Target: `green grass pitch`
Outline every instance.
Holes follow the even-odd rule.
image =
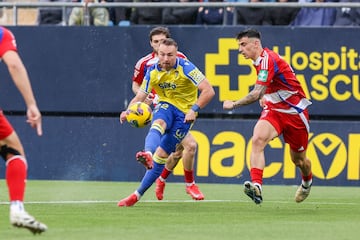
[[[265,185],[263,191],[264,202],[259,206],[255,205],[242,191],[242,186],[233,184],[198,184],[205,195],[206,200],[197,202],[192,200],[185,192],[184,184],[178,183],[168,183],[165,190],[165,197],[163,201],[156,201],[153,186],[134,207],[122,208],[117,207],[117,201],[131,193],[137,188],[138,183],[116,182],[70,181],[27,181],[26,208],[28,212],[48,225],[48,231],[35,237],[27,229],[18,229],[10,225],[8,219],[9,207],[7,201],[7,190],[5,180],[0,180],[0,239],[9,240],[41,239],[52,240],[114,240],[118,239],[143,240],[167,239],[176,240],[225,240],[229,239],[272,240],[299,240],[308,239],[331,240],[358,239],[360,235],[360,187],[324,187],[314,186],[308,199],[298,205],[294,200],[295,186],[277,186]]]

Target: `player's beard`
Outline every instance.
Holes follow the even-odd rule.
[[[160,63],[161,68],[167,71],[169,71],[172,67],[171,63],[169,62],[162,62],[164,63]]]

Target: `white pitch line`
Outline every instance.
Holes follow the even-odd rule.
[[[24,203],[27,204],[90,204],[109,203],[116,203],[119,201],[103,200],[68,200],[66,201],[29,201]],[[153,203],[157,202],[158,203],[164,202],[170,203],[168,202],[178,203],[182,203],[186,202],[190,203],[201,202],[245,202],[247,201],[233,200],[203,200],[199,201],[191,200],[164,200],[160,201],[156,200],[141,200],[141,202],[146,202]],[[7,205],[10,203],[6,202],[0,202],[0,205]]]
[[[33,201],[25,202],[25,204],[91,204],[112,203],[116,203],[119,201],[107,200],[68,200],[66,201]],[[164,200],[160,201],[156,200],[141,200],[141,202],[154,203],[202,203],[225,202],[234,202],[247,203],[251,203],[251,201],[249,200],[203,200],[199,201],[191,200]],[[360,205],[360,203],[356,202],[350,202],[346,203],[340,202],[312,202],[308,201],[303,204],[320,205]],[[295,202],[289,201],[267,201],[263,204],[269,203],[288,204],[292,204]],[[1,205],[6,205],[10,204],[7,202],[3,202],[3,200],[0,204]]]

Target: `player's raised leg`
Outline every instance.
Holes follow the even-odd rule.
[[[164,167],[166,159],[159,158],[155,153],[154,156],[153,168],[149,170],[147,170],[141,182],[139,187],[136,191],[126,198],[123,199],[118,202],[118,206],[121,207],[129,207],[135,205],[140,199],[143,195],[152,185],[155,181],[160,175]]]
[[[138,162],[144,165],[146,169],[151,169],[153,166],[153,161],[152,156],[155,151],[160,144],[162,135],[164,134],[166,128],[166,124],[164,120],[160,119],[156,119],[152,124],[150,129],[145,139],[145,144],[144,151],[140,151],[136,154],[136,158]]]

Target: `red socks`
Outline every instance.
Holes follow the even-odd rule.
[[[195,181],[194,180],[193,170],[188,170],[184,169],[184,173],[185,183],[190,184],[191,184]],[[166,168],[165,167],[160,176],[160,178],[161,180],[165,180],[170,175],[172,171],[171,171]]]
[[[311,173],[307,176],[303,176],[302,174],[302,186],[306,188],[310,187],[312,184],[312,172],[309,172]]]
[[[21,156],[15,156],[7,160],[6,173],[6,179],[8,187],[10,201],[23,201],[24,197],[26,180],[27,176],[27,167],[25,158]]]
[[[312,181],[312,172],[309,172],[311,173],[307,176],[302,176],[302,180],[304,180],[306,182],[310,181],[311,179]]]
[[[160,176],[163,180],[167,179],[167,178],[171,173],[173,171],[168,170],[165,166]]]
[[[261,169],[255,168],[251,168],[250,173],[251,179],[253,183],[257,183],[261,185],[263,184],[263,170]]]

